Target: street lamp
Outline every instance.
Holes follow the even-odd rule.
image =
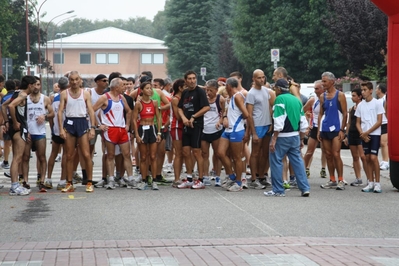
[[[44,0],[39,7],[39,9],[37,9],[34,3],[33,3],[29,0],[29,1],[32,5],[34,8],[36,12],[38,33],[38,50],[39,54],[38,59],[38,64],[42,65],[41,64],[41,54],[40,37],[40,11],[42,7],[47,1],[48,0]]]
[[[65,36],[68,34],[64,33],[58,33],[54,36],[61,36],[60,51],[60,63],[61,65],[60,67],[61,77],[63,73],[62,68],[63,63],[62,46],[63,36]]]
[[[48,52],[48,28],[51,22],[55,19],[61,16],[72,13],[75,11],[73,10],[66,12],[56,16],[51,19],[47,24],[45,29],[46,39],[46,52],[45,50],[46,56],[46,61],[47,59],[46,66],[46,70],[47,68],[46,75],[46,80],[47,80],[46,84],[47,88],[47,92],[49,91],[49,87],[48,72],[49,63]],[[71,18],[76,17],[76,15],[75,15],[68,17],[61,20],[54,25],[56,26],[61,22]],[[54,33],[51,35],[53,39],[54,39]],[[54,45],[54,40],[53,41],[53,47]],[[54,76],[53,77],[54,79]]]

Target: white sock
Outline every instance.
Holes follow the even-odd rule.
[[[130,181],[134,180],[133,179],[133,176],[129,176],[128,179]]]
[[[59,184],[61,185],[65,185],[66,184],[66,180],[60,180]]]
[[[108,179],[108,181],[114,181],[114,176],[109,176]]]

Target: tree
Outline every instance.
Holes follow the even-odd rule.
[[[329,30],[320,22],[322,17],[326,13],[325,0],[312,0],[304,1],[288,0],[284,1],[272,0],[237,0],[233,22],[233,39],[235,53],[240,62],[244,64],[245,68],[251,70],[259,68],[264,70],[266,75],[270,77],[273,71],[273,64],[271,60],[270,49],[279,48],[281,53],[279,65],[286,67],[290,75],[300,82],[311,82],[320,78],[321,72],[329,70],[334,73],[344,73],[346,62],[340,53],[334,40],[330,36]]]
[[[0,15],[1,13],[0,20],[0,43],[1,47],[2,57],[6,57],[11,56],[11,55],[8,49],[11,43],[11,39],[13,35],[17,34],[17,30],[12,26],[16,23],[16,18],[10,11],[11,5],[9,0],[0,0]]]
[[[194,0],[181,1],[179,0],[169,0],[165,6],[165,13],[168,19],[166,20],[167,30],[167,35],[165,39],[165,43],[168,48],[168,64],[167,62],[168,73],[174,78],[182,77],[183,73],[189,70],[199,71],[201,67],[205,67],[209,70],[206,76],[215,77],[212,67],[212,56],[210,53],[209,31],[208,30],[210,26],[209,19],[213,1],[209,0],[204,1]]]
[[[164,40],[164,39],[166,35],[166,22],[167,18],[165,14],[165,11],[158,11],[158,12],[154,18],[152,25],[154,33],[153,32],[153,37],[160,40]]]
[[[378,67],[384,64],[384,57],[380,51],[386,49],[388,17],[374,5],[371,1],[357,0],[348,1],[340,0],[327,0],[328,8],[332,10],[333,14],[325,19],[326,24],[330,30],[335,40],[339,45],[343,55],[349,60],[352,70],[355,74],[359,74],[361,70],[370,66],[374,66]]]

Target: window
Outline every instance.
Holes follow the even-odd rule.
[[[119,54],[112,53],[108,54],[103,53],[105,54],[98,53],[97,55],[96,53],[96,63],[99,64],[119,64]]]
[[[108,54],[108,64],[118,64],[119,62],[119,54]]]
[[[164,64],[164,54],[142,54],[141,57],[141,63],[144,64]]]
[[[151,64],[152,62],[152,54],[142,54],[141,59],[141,63],[144,64]]]
[[[91,53],[80,53],[80,64],[91,64]]]
[[[107,54],[96,54],[96,63],[99,64],[107,64]]]
[[[54,53],[53,56],[53,60],[54,64],[64,64],[64,53],[62,53],[62,57],[61,59],[61,54],[59,53]]]

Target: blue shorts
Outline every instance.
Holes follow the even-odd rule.
[[[229,140],[231,142],[242,142],[243,139],[245,134],[245,130],[240,130],[242,131],[234,132],[223,132],[222,137]]]
[[[259,139],[260,138],[264,138],[269,129],[270,126],[256,126],[255,129],[256,133]]]
[[[46,138],[46,135],[31,135],[31,141],[37,141],[41,139]]]
[[[72,118],[68,118],[68,117],[64,120],[64,124],[63,126],[65,131],[75,137],[80,137],[84,135],[84,134],[88,132],[89,128],[88,124],[88,120],[84,117]]]
[[[362,144],[364,152],[365,155],[370,154],[378,156],[378,152],[380,147],[380,142],[381,136],[379,135],[369,135],[370,139],[370,141],[366,143],[367,142],[362,141]]]

